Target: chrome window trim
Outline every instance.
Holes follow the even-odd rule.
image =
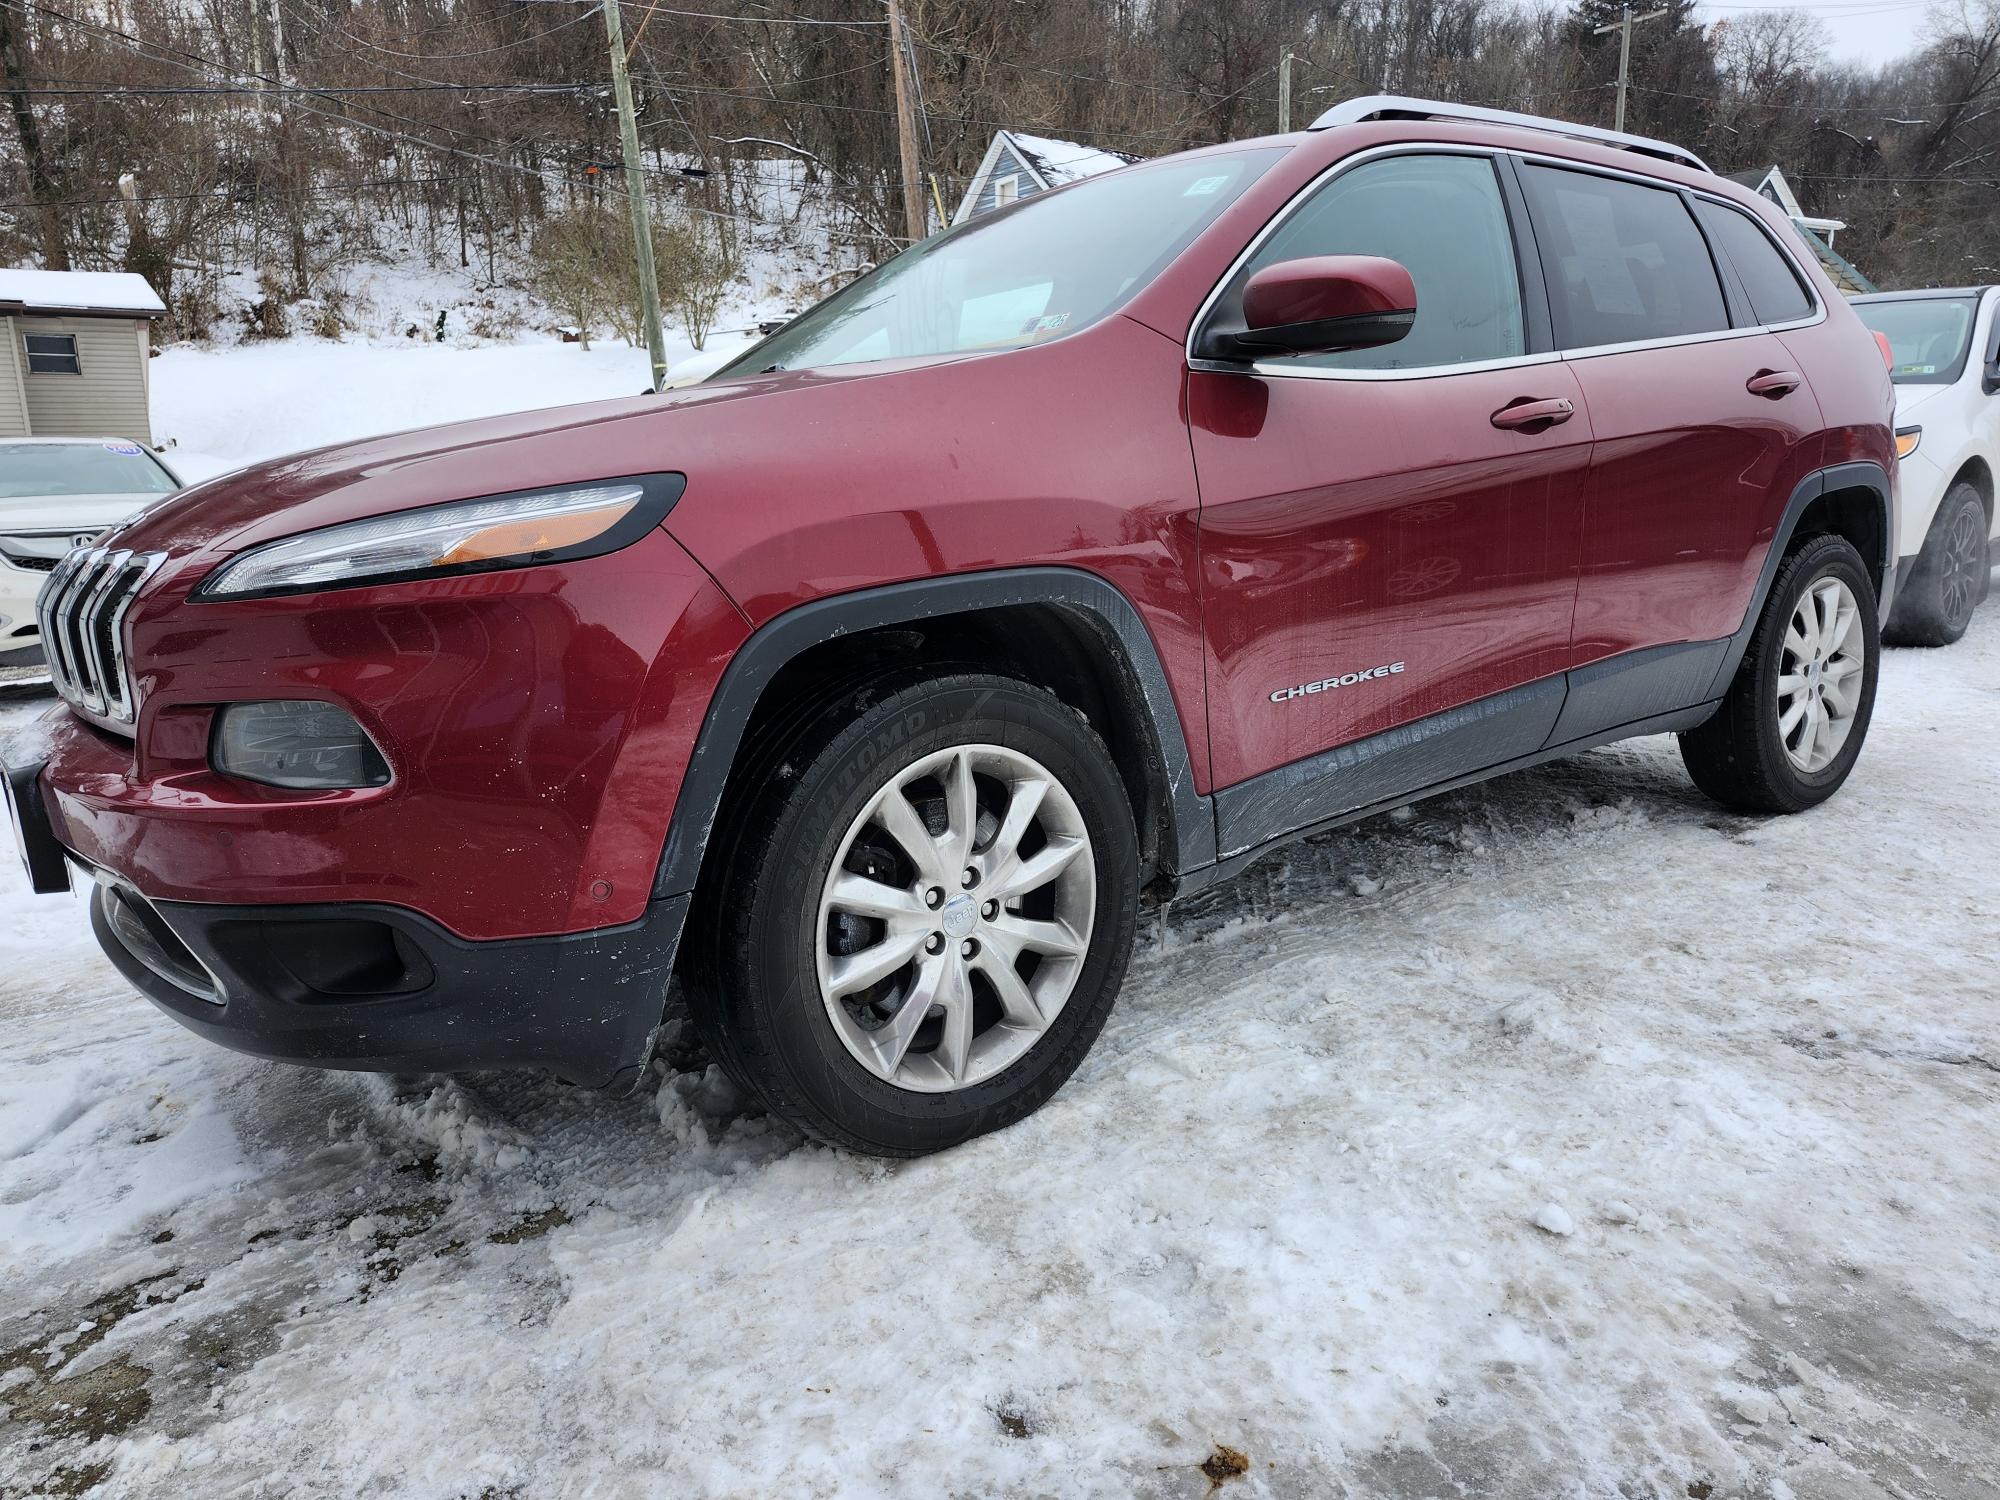
[[[1619,168],[1519,149],[1443,142],[1404,142],[1371,148],[1336,161],[1308,182],[1272,217],[1233,260],[1199,306],[1184,342],[1184,357],[1189,370],[1284,379],[1359,380],[1429,379],[1777,333],[1816,326],[1829,317],[1827,304],[1804,264],[1755,215],[1752,219],[1798,274],[1814,304],[1812,316],[1776,324],[1736,327],[1613,345],[1591,345],[1556,349],[1504,359],[1382,370],[1337,370],[1318,367],[1294,367],[1280,361],[1259,361],[1246,365],[1200,359],[1193,353],[1196,336],[1227,287],[1267,240],[1324,186],[1348,170],[1385,157],[1411,154],[1480,156],[1489,160],[1510,155],[1525,163],[1619,178],[1674,195],[1691,193],[1743,213],[1743,206],[1723,194]],[[1706,231],[1695,223],[1706,244]]]

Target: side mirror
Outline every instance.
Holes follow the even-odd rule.
[[[1409,270],[1391,259],[1368,256],[1322,256],[1279,262],[1254,273],[1243,290],[1243,329],[1205,328],[1195,350],[1199,357],[1245,363],[1268,357],[1373,348],[1396,342],[1407,335],[1416,317],[1417,298]]]
[[[1986,364],[1983,375],[1983,388],[1985,393],[1990,395],[2000,393],[2000,358],[1996,358]]]

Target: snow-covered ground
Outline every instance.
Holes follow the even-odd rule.
[[[0,1491],[156,1495],[1017,1496],[1991,1497],[2000,1444],[2000,607],[1951,651],[1889,653],[1874,731],[1852,785],[1813,814],[1764,822],[1719,811],[1692,791],[1667,740],[1640,742],[1454,795],[1300,846],[1162,920],[1146,937],[1111,1025],[1072,1083],[1031,1121],[940,1157],[893,1166],[814,1147],[735,1107],[728,1086],[689,1056],[632,1098],[605,1098],[513,1076],[375,1078],[294,1070],[208,1048],[148,1008],[96,953],[74,901],[29,898],[10,860],[0,874]]]

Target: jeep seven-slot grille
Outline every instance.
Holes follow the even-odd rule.
[[[123,634],[125,616],[145,580],[164,560],[164,555],[98,547],[73,549],[62,559],[38,595],[37,612],[43,646],[54,687],[69,703],[97,716],[128,724],[135,719],[137,700],[127,663]]]

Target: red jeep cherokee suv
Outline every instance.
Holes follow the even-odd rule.
[[[1772,208],[1674,146],[1548,121],[1407,99],[1344,104],[1303,133],[1156,159],[971,220],[906,250],[694,389],[378,438],[272,461],[184,492],[63,561],[39,607],[60,694],[42,754],[6,778],[36,889],[89,879],[97,937],[124,975],[178,1021],[216,1042],[273,1058],[362,1069],[535,1065],[602,1086],[644,1066],[675,973],[713,1055],[772,1110],[831,1143],[891,1155],[936,1149],[1022,1117],[1062,1084],[1102,1028],[1126,967],[1140,898],[1201,889],[1287,841],[1513,768],[1633,735],[1676,732],[1694,781],[1728,804],[1772,812],[1810,808],[1847,778],[1868,729],[1897,532],[1892,388],[1881,353]]]

